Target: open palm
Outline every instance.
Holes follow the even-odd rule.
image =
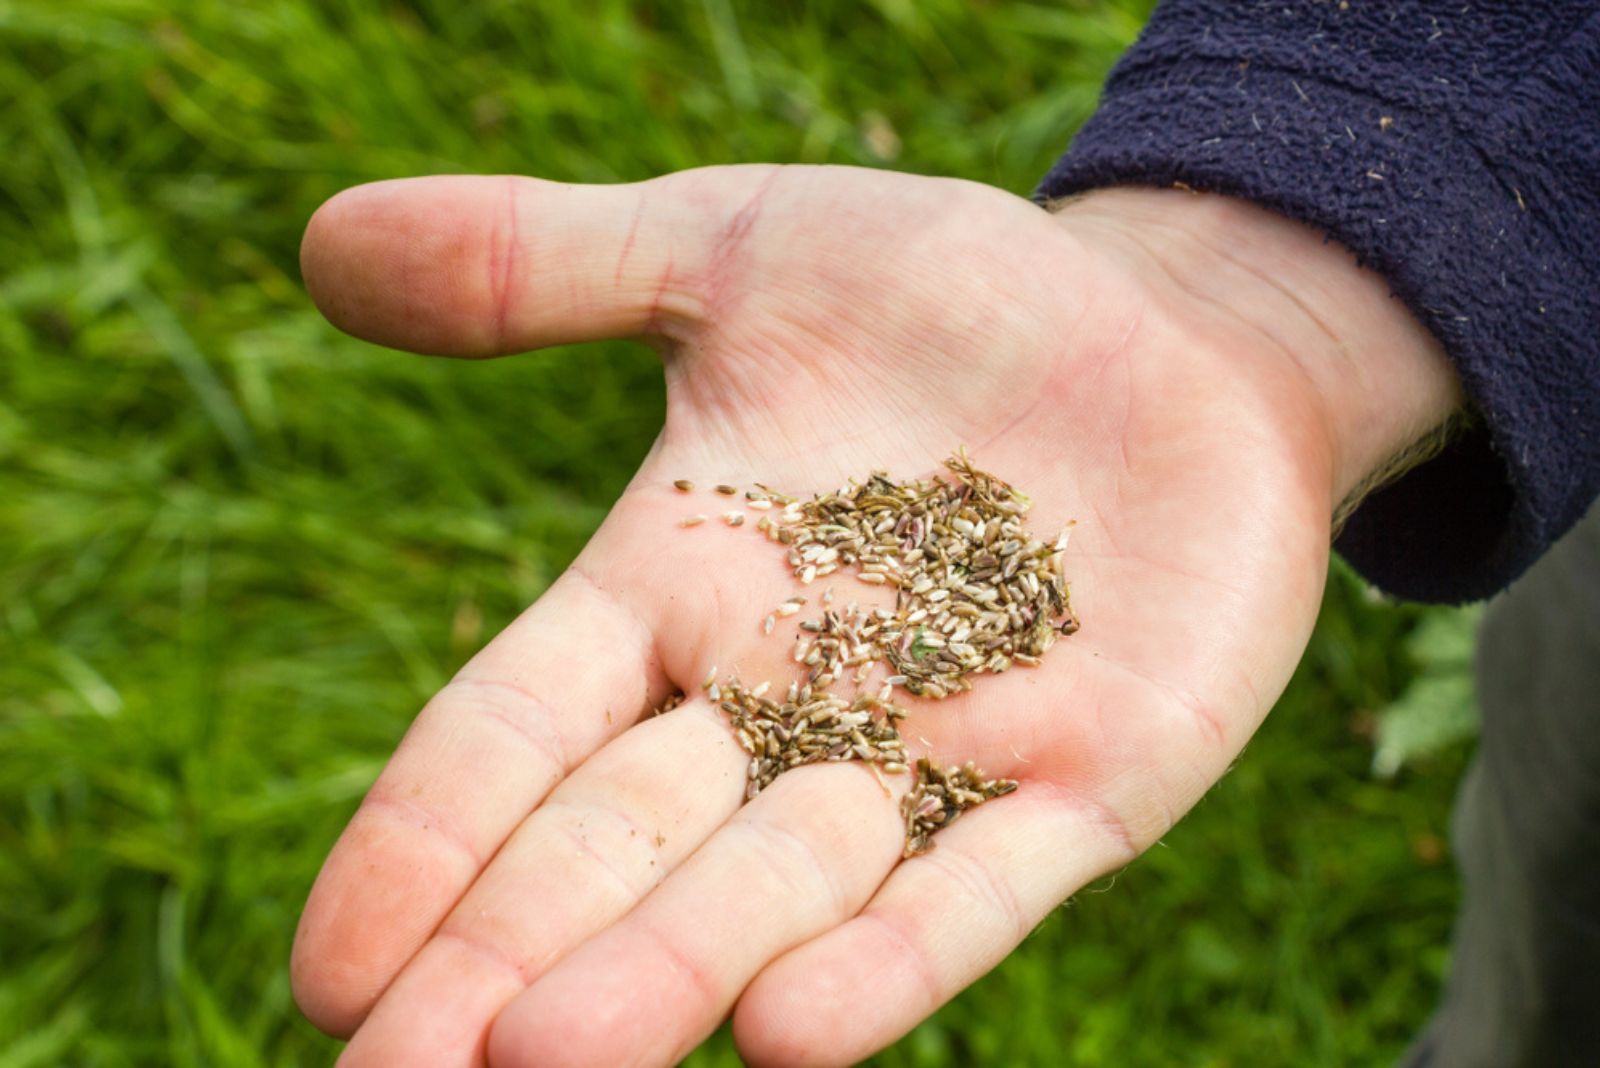
[[[308,284],[330,318],[355,334],[416,351],[477,357],[597,338],[642,337],[662,350],[668,381],[668,421],[636,477],[575,565],[427,705],[329,858],[307,905],[293,956],[296,994],[315,1023],[353,1038],[345,1059],[358,1064],[672,1064],[730,1014],[742,1052],[756,1063],[849,1063],[891,1042],[995,964],[1075,889],[1148,848],[1227,769],[1287,681],[1316,616],[1341,468],[1317,390],[1285,338],[1200,293],[1201,285],[1091,213],[1052,215],[1012,195],[970,183],[838,168],[735,167],[686,172],[637,185],[587,188],[513,178],[442,178],[378,184],[336,197],[313,221],[304,251]],[[677,526],[683,515],[735,507],[727,498],[682,496],[674,478],[815,493],[874,470],[924,478],[963,443],[979,464],[1030,494],[1039,537],[1077,520],[1065,566],[1082,629],[1035,668],[976,678],[974,691],[942,702],[910,701],[910,748],[1020,780],[1020,789],[961,818],[926,855],[901,862],[903,824],[894,798],[859,764],[801,768],[742,806],[746,756],[698,686],[708,669],[785,687],[792,625],[767,638],[759,621],[797,588],[780,552],[749,528]],[[893,602],[841,572],[831,579],[843,598]],[[663,717],[647,711],[680,688],[692,697]]]

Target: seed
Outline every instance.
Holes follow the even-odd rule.
[[[770,510],[773,507],[771,501],[764,498],[752,498],[747,501],[747,507],[755,510],[764,511]]]
[[[715,487],[715,491],[720,494],[728,496],[732,496],[738,493],[736,487],[724,484],[720,484]]]
[[[704,514],[697,514],[682,518],[679,522],[680,527],[693,527],[701,524],[705,522],[707,518]]]
[[[722,517],[729,527],[737,527],[742,525],[745,521],[745,516],[742,512],[731,511],[723,513]]]
[[[678,479],[673,482],[674,487],[681,492],[688,493],[693,491],[695,487],[692,481],[685,479]]]
[[[770,614],[765,617],[762,626],[763,634],[770,635],[775,627],[776,621],[776,615]]]

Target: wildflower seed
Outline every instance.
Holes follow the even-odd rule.
[[[715,487],[715,491],[719,494],[730,496],[736,495],[739,491],[733,486],[724,484],[720,484]]]
[[[704,514],[698,514],[685,517],[678,522],[681,527],[693,527],[701,524],[705,522],[707,518]]]
[[[685,479],[678,479],[673,482],[674,487],[679,491],[684,493],[688,493],[693,491],[695,487],[692,481]]]
[[[814,762],[860,760],[879,771],[910,771],[899,727],[908,711],[889,702],[896,689],[933,701],[970,690],[976,675],[1001,673],[1016,664],[1034,667],[1057,639],[1079,628],[1068,602],[1063,560],[1067,530],[1048,543],[1033,538],[1023,523],[1030,502],[1004,482],[975,468],[963,450],[945,463],[954,478],[895,482],[879,472],[806,501],[761,488],[744,493],[759,530],[778,545],[802,586],[843,569],[868,585],[896,587],[893,606],[836,608],[831,585],[822,595],[819,615],[801,621],[791,657],[798,671],[781,700],[767,698],[769,683],[747,689],[735,679],[722,682],[720,706],[758,758],[745,793],[752,798],[785,770]],[[931,836],[967,809],[1017,788],[1011,780],[987,780],[970,762],[953,769],[919,760],[912,791],[904,801],[907,856],[931,848]],[[890,671],[875,691],[846,702],[832,688],[847,673],[859,689],[881,663]],[[799,614],[806,600],[794,596],[764,617],[762,633],[771,634],[777,619]]]
[[[723,514],[722,517],[725,523],[731,527],[737,527],[742,525],[745,521],[745,516],[742,512],[731,511]]]

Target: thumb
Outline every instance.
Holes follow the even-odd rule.
[[[778,166],[742,166],[697,170],[633,184],[575,185],[514,176],[459,176],[390,180],[356,187],[334,196],[312,216],[301,247],[302,272],[312,299],[328,319],[348,333],[380,344],[430,354],[470,357],[492,356],[564,343],[623,337],[682,335],[698,321],[707,269],[750,229]]]

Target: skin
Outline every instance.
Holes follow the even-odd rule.
[[[755,1065],[848,1064],[890,1044],[1001,960],[1053,907],[1156,842],[1229,767],[1288,681],[1319,611],[1333,507],[1386,458],[1440,423],[1460,400],[1438,345],[1373,275],[1318,233],[1242,202],[1169,190],[1103,190],[1052,212],[976,183],[843,168],[749,166],[688,171],[629,186],[569,186],[526,178],[433,178],[380,183],[339,194],[312,218],[302,251],[306,283],[321,310],[350,334],[414,352],[480,358],[599,338],[641,338],[663,355],[669,417],[637,476],[573,567],[426,705],[328,859],[303,914],[291,964],[296,998],[313,1022],[349,1042],[347,1065],[650,1065],[675,1063],[731,1014],[740,1052]],[[661,718],[646,712],[675,688],[697,695],[707,669],[786,686],[794,617],[765,639],[758,621],[796,588],[778,553],[749,526],[678,528],[681,516],[731,508],[729,498],[675,492],[674,478],[814,493],[875,469],[926,477],[962,442],[978,462],[1032,495],[1039,537],[1077,520],[1065,563],[1082,632],[1059,643],[1039,668],[979,678],[974,692],[940,703],[912,702],[911,747],[1021,781],[1020,790],[963,816],[927,855],[901,862],[900,775],[885,789],[858,764],[801,768],[741,806],[745,759],[718,712],[698,696]],[[840,597],[886,603],[882,591],[836,575]]]

